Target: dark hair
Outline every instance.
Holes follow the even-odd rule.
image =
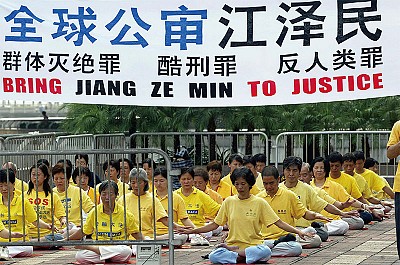
[[[106,180],[102,182],[99,186],[99,193],[100,193],[108,188],[113,188],[114,191],[117,196],[118,194],[118,187],[117,183],[111,180]]]
[[[353,154],[356,158],[356,162],[358,160],[364,160],[362,161],[366,160],[365,156],[363,151],[354,151]]]
[[[194,170],[194,176],[198,176],[202,177],[205,182],[207,183],[209,180],[209,176],[207,171],[202,167],[196,167]]]
[[[89,158],[88,154],[76,154],[74,160],[77,161],[75,160],[83,158],[88,166]]]
[[[274,167],[264,167],[264,169],[262,171],[262,177],[267,176],[272,176],[276,179],[278,180],[280,176],[278,170]]]
[[[255,156],[251,156],[247,155],[243,157],[243,165],[244,165],[251,163],[255,168],[256,164],[256,161],[254,157]]]
[[[65,163],[72,169],[73,168],[71,160],[67,159],[63,160],[65,159],[61,159],[57,161],[57,165],[59,163]]]
[[[222,164],[221,162],[217,160],[214,160],[210,162],[207,165],[207,171],[217,171],[222,172]]]
[[[106,170],[110,167],[111,167],[115,168],[119,173],[120,169],[120,163],[118,161],[114,160],[108,160],[104,162],[102,167],[104,172]]]
[[[366,159],[365,158],[364,168],[368,168],[367,169],[374,166],[375,164],[379,165],[379,162],[375,159],[370,157]]]
[[[288,156],[290,157],[286,157],[283,161],[283,169],[286,169],[293,165],[297,167],[299,171],[301,171],[302,163],[302,159],[300,157],[294,156]]]
[[[193,179],[194,177],[194,167],[183,167],[182,169],[181,167],[181,172],[178,178],[180,179],[183,174],[189,173],[192,177]]]
[[[267,158],[265,154],[263,153],[259,153],[253,156],[256,162],[261,162],[267,164]]]
[[[89,168],[87,167],[76,167],[73,172],[72,174],[72,178],[74,183],[77,184],[76,179],[78,176],[82,175],[86,175],[89,179],[89,184],[92,181],[93,177],[93,176]]]
[[[165,167],[161,167],[154,170],[154,176],[160,175],[166,179],[168,178],[167,175],[167,171]]]
[[[330,153],[327,158],[328,162],[334,163],[337,162],[341,162],[339,163],[343,164],[343,157],[339,152],[335,151],[331,153]]]
[[[0,172],[0,183],[7,183],[8,181],[13,184],[15,183],[15,175],[13,170],[9,169],[1,169]]]
[[[123,162],[127,162],[129,167],[129,171],[133,169],[134,165],[133,167],[133,163],[130,159],[126,158],[121,158],[117,161],[120,163]]]
[[[147,158],[142,161],[142,166],[147,163],[149,168],[154,168],[154,170],[157,166],[155,162],[150,158]]]
[[[43,158],[41,159],[40,159],[35,163],[39,165],[40,164],[44,164],[48,167],[50,168],[50,164],[48,160]]]
[[[255,178],[255,177],[251,171],[251,170],[246,167],[239,167],[234,170],[230,176],[231,181],[234,186],[235,181],[240,178],[244,178],[247,183],[249,184],[250,188],[250,189],[254,186],[256,181]]]
[[[237,161],[241,164],[243,164],[243,161],[242,156],[241,156],[238,154],[233,154],[229,156],[229,163],[231,163],[236,160]]]
[[[346,161],[350,161],[354,163],[356,163],[356,159],[357,160],[355,156],[353,156],[355,155],[351,153],[347,153],[343,155],[343,162]]]
[[[56,174],[60,173],[64,174],[67,179],[69,180],[71,177],[72,169],[67,163],[66,165],[63,163],[57,163],[52,169],[52,175],[54,176]]]
[[[312,170],[316,163],[319,162],[323,162],[324,166],[325,178],[329,177],[330,167],[329,161],[328,160],[323,158],[324,157],[317,157],[313,159],[310,163],[310,170]]]
[[[50,175],[49,171],[49,167],[45,164],[41,164],[34,165],[30,168],[29,172],[30,176],[34,170],[39,169],[41,170],[45,178],[43,184],[43,188],[46,197],[53,192],[52,191],[52,190],[49,183]],[[28,183],[28,187],[29,187],[27,192],[28,196],[32,191],[34,187],[34,183],[30,179]]]

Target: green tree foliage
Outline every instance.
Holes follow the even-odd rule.
[[[269,136],[278,134],[285,131],[310,131],[333,130],[389,130],[400,117],[400,97],[384,97],[382,98],[324,103],[274,106],[207,108],[144,107],[72,104],[64,105],[68,110],[67,118],[63,125],[64,130],[73,134],[84,133],[108,133],[121,132],[132,133],[136,131],[145,132],[178,131],[185,131],[192,128],[197,131],[223,129],[236,131],[240,129],[246,129],[250,131],[257,130],[263,131]]]

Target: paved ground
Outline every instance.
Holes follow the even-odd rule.
[[[286,264],[311,265],[329,264],[327,265],[354,264],[376,265],[400,264],[397,254],[395,236],[394,215],[392,218],[366,226],[367,230],[355,231],[350,231],[344,236],[340,236],[331,237],[329,242],[325,242],[321,248],[308,250],[304,250],[301,257],[285,258],[273,258],[267,263],[272,264]],[[45,265],[50,264],[73,264],[76,250],[68,247],[62,250],[42,251],[35,251],[34,257],[28,258],[17,258],[12,261],[5,262],[2,264],[41,264]],[[185,265],[187,264],[198,265],[211,264],[208,260],[201,258],[201,255],[207,254],[213,247],[193,247],[184,245],[184,247],[175,251],[175,259],[174,263],[178,265]],[[167,251],[163,249],[162,260],[161,264],[169,264],[168,259]],[[218,236],[211,241],[212,245],[219,243],[220,238]],[[131,259],[130,265],[136,263],[135,259]]]

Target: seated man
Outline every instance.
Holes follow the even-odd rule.
[[[355,172],[359,174],[364,177],[367,182],[373,193],[375,193],[378,199],[383,199],[386,195],[392,199],[394,199],[394,193],[390,186],[385,181],[383,178],[374,172],[368,169],[364,168],[365,158],[364,152],[360,151],[356,151],[353,153],[356,158]]]
[[[343,212],[335,206],[320,198],[313,188],[311,186],[299,181],[300,172],[302,164],[302,160],[298,157],[291,156],[284,159],[283,164],[285,180],[284,182],[280,183],[280,187],[290,190],[295,193],[306,208],[312,211],[320,213],[323,210],[335,215],[346,217],[358,216],[358,212]],[[348,223],[340,219],[338,220],[334,220],[325,224],[329,235],[344,235],[348,231],[349,227]],[[310,226],[310,221],[303,218],[296,220],[296,226],[305,228]]]
[[[266,200],[277,215],[285,222],[293,226],[295,225],[295,220],[302,217],[308,220],[312,220],[319,219],[329,221],[329,219],[320,214],[307,210],[294,193],[286,189],[280,188],[279,185],[280,179],[278,170],[273,167],[265,167],[262,172],[264,186],[265,190],[256,195]],[[301,254],[297,252],[298,247],[292,245],[298,245],[299,243],[293,241],[291,242],[283,242],[276,245],[272,250],[272,256],[296,256]],[[273,225],[269,227],[263,227],[262,232],[264,238],[271,241],[270,243],[289,233]],[[321,244],[321,238],[317,235],[315,235],[311,238],[307,238],[307,240],[303,240],[298,237],[295,239],[305,248],[310,248],[319,247]],[[314,228],[309,227],[302,231],[316,234],[317,232]]]

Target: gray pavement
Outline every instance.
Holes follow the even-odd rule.
[[[381,222],[376,222],[366,226],[367,230],[350,231],[344,236],[333,236],[318,249],[306,249],[300,257],[283,258],[279,257],[273,257],[267,264],[282,264],[317,265],[324,264],[331,265],[352,264],[375,265],[400,264],[397,254],[395,232],[394,215],[392,217]],[[75,249],[67,247],[62,250],[57,250],[35,251],[33,257],[27,258],[16,258],[12,261],[3,262],[3,264],[58,264],[62,265],[67,264],[73,264],[75,261]],[[209,260],[206,260],[200,257],[206,254],[212,250],[214,245],[220,243],[220,237],[214,237],[211,241],[211,247],[193,247],[189,245],[185,245],[181,248],[175,250],[175,257],[174,264],[181,265],[191,264],[198,265],[210,264]],[[168,264],[168,255],[167,250],[163,250],[162,259],[162,264]],[[133,257],[129,264],[137,263]]]

